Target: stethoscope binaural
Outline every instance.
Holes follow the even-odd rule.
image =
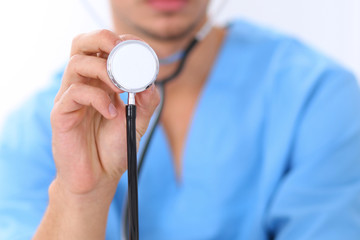
[[[187,46],[184,51],[177,52],[166,59],[162,59],[162,64],[170,64],[179,61],[178,65],[174,72],[168,76],[157,81],[156,84],[160,93],[160,103],[154,113],[154,120],[148,128],[149,135],[144,141],[144,147],[140,155],[139,160],[137,160],[136,145],[136,115],[135,94],[145,90],[156,80],[159,69],[159,61],[154,51],[149,45],[142,41],[138,40],[127,40],[116,45],[109,55],[107,62],[107,68],[108,74],[113,84],[123,91],[128,92],[128,103],[126,107],[128,168],[128,198],[125,202],[123,220],[122,239],[139,240],[138,209],[138,197],[137,182],[147,151],[150,142],[156,127],[159,121],[163,107],[165,95],[164,92],[164,85],[177,77],[182,71],[190,52],[210,31],[213,26],[210,21],[205,24],[192,41]]]

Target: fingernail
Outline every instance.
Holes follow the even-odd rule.
[[[111,102],[109,105],[109,112],[112,117],[115,117],[117,115],[117,111],[115,107]]]

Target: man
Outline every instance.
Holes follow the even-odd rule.
[[[225,28],[214,27],[204,39],[191,51],[185,67],[180,75],[165,85],[165,103],[159,125],[155,132],[139,182],[140,239],[292,239],[357,239],[360,234],[360,90],[353,76],[335,64],[294,40],[238,20]],[[18,132],[13,139],[3,139],[1,154],[1,213],[2,230],[7,239],[28,239],[35,232],[34,239],[105,239],[119,239],[121,234],[121,220],[126,181],[120,179],[126,170],[125,119],[124,104],[117,94],[121,92],[112,85],[106,72],[106,57],[117,43],[139,37],[153,47],[161,59],[185,48],[207,21],[207,0],[111,0],[115,32],[104,30],[80,35],[73,40],[70,61],[61,77],[61,85],[43,93],[23,114],[23,119],[13,120],[7,131]],[[137,141],[145,133],[152,114],[159,102],[159,92],[153,86],[137,96]],[[176,70],[178,62],[160,67],[159,80]],[[57,92],[53,108],[48,102],[54,95],[55,88]],[[51,108],[51,131],[46,119]],[[22,131],[15,129],[25,124],[32,124]]]

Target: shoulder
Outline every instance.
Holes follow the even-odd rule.
[[[45,87],[37,92],[27,99],[16,109],[9,114],[2,127],[2,133],[0,137],[0,145],[2,149],[19,149],[32,142],[37,138],[41,138],[45,142],[51,139],[50,113],[53,106],[55,96],[59,88],[63,72],[62,70],[55,74],[54,75],[52,81]],[[38,142],[41,139],[37,139]]]
[[[229,26],[227,39],[217,72],[222,84],[227,81],[225,90],[226,94],[233,93],[234,99],[246,98],[249,105],[253,101],[261,109],[269,131],[279,138],[279,134],[286,135],[285,145],[295,134],[305,142],[309,142],[309,139],[317,139],[317,142],[333,142],[345,133],[345,129],[350,129],[348,134],[354,134],[360,132],[360,88],[355,76],[343,66],[315,49],[290,36],[248,23],[241,21],[236,21]],[[301,152],[313,152],[308,150]]]
[[[293,67],[312,68],[315,66],[325,65],[335,67],[336,63],[322,53],[306,44],[300,40],[292,36],[258,25],[241,20],[232,21],[228,26],[228,45],[230,45],[234,48],[238,48],[242,50],[247,49],[244,53],[251,51],[254,56],[260,56],[265,59],[273,61],[272,66],[276,63],[280,67],[287,67],[291,66]]]
[[[295,38],[279,32],[241,20],[237,20],[228,25],[228,39],[226,43],[228,63],[233,65],[234,68],[243,69],[239,74],[252,79],[258,84],[264,85],[270,90],[278,92],[284,90],[298,92],[307,92],[314,88],[321,87],[322,85],[341,84],[352,84],[356,89],[357,85],[355,77],[351,72],[324,54]]]

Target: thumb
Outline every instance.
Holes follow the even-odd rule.
[[[148,89],[140,93],[136,94],[137,115],[136,124],[138,133],[140,133],[142,137],[146,131],[147,128],[151,118],[156,108],[160,102],[160,95],[158,90],[155,85],[156,84],[152,84]]]

